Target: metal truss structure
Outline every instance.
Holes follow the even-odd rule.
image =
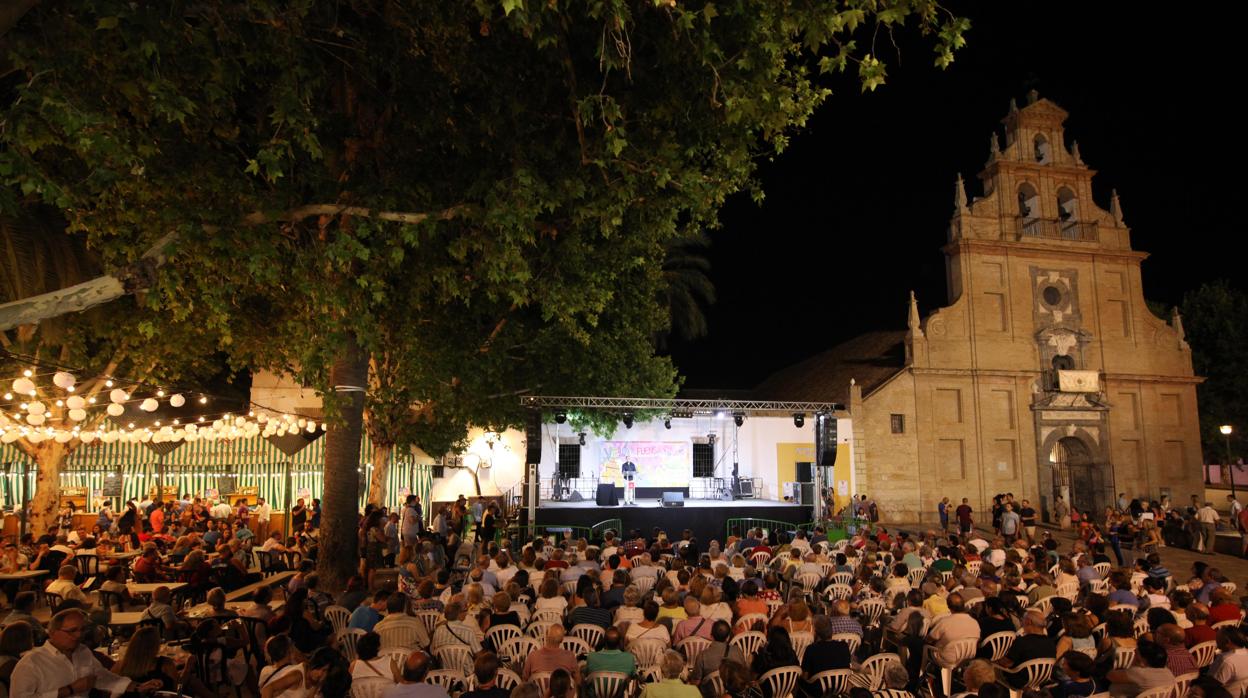
[[[546,410],[559,409],[625,413],[635,411],[655,412],[678,417],[726,412],[731,414],[756,415],[782,415],[830,413],[843,410],[844,406],[838,403],[826,402],[737,400],[723,399],[675,399],[563,396],[523,396],[520,401],[524,408]]]

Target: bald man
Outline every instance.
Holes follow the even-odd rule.
[[[1056,642],[1048,637],[1045,615],[1037,610],[1030,610],[1023,616],[1023,634],[1016,639],[1008,653],[998,663],[1003,667],[1012,668],[1032,659],[1056,659]],[[1021,688],[1027,681],[1026,673],[1019,672],[1008,676],[1009,683],[1015,688]]]
[[[403,664],[402,672],[399,683],[389,687],[381,694],[382,698],[450,698],[446,690],[437,684],[424,683],[431,664],[430,658],[425,652],[418,650],[408,655]]]
[[[580,685],[579,668],[575,654],[561,647],[565,634],[564,628],[560,625],[551,625],[548,629],[543,647],[531,652],[526,661],[523,678],[527,681],[534,673],[543,672],[551,672],[560,668],[567,670],[572,676],[574,685]]]

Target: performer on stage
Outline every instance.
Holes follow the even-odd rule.
[[[631,505],[635,504],[635,486],[634,477],[638,467],[630,460],[626,460],[621,467],[621,471],[625,480],[625,505]]]

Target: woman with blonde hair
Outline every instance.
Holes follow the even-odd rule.
[[[623,594],[623,602],[620,606],[616,608],[614,615],[614,621],[617,625],[624,622],[636,622],[642,620],[644,615],[640,604],[642,596],[638,587],[635,585],[630,584],[625,590]]]
[[[149,682],[159,682],[159,689],[165,691],[177,691],[179,678],[173,659],[160,655],[161,641],[158,629],[151,625],[138,628],[127,644],[123,656],[112,668],[113,673],[131,679],[138,684],[145,684]]]

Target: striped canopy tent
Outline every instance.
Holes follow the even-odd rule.
[[[201,440],[184,444],[164,456],[165,487],[176,487],[181,495],[201,496],[218,488],[218,477],[234,476],[238,486],[257,486],[259,495],[278,509],[286,502],[286,468],[290,465],[291,501],[299,497],[321,498],[324,464],[324,439],[318,439],[289,458],[277,445],[263,438],[231,440]],[[122,500],[144,498],[159,480],[158,455],[141,443],[115,442],[107,444],[97,440],[75,449],[67,459],[61,480],[62,486],[85,488],[91,493],[105,490],[108,479],[122,478]],[[396,452],[388,472],[385,505],[395,509],[407,493],[417,494],[427,502],[432,488],[432,463],[409,453]],[[2,504],[7,507],[23,504],[31,497],[36,479],[34,462],[11,444],[0,446]],[[366,459],[373,449],[366,434],[361,445],[360,485],[360,506],[364,505],[371,466]]]

